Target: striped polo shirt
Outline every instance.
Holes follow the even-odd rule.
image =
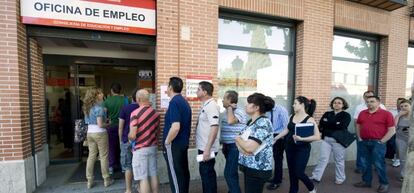
[[[143,105],[131,113],[131,116],[130,127],[137,127],[135,143],[134,150],[139,149],[144,147],[148,147],[157,145],[158,137],[158,128],[160,124],[160,115],[150,106]]]

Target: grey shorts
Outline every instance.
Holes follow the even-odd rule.
[[[150,176],[156,176],[157,174],[157,146],[153,146],[149,147],[145,147],[137,150],[133,152],[132,166],[133,168],[133,175],[135,180],[140,180],[145,179]]]
[[[122,168],[122,172],[128,171],[132,171],[132,157],[131,144],[129,143],[121,143],[120,146],[121,153],[120,154],[120,160]]]

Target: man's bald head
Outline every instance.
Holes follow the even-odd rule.
[[[136,99],[138,103],[148,103],[150,100],[150,96],[149,92],[145,89],[141,89],[137,91],[136,95]]]

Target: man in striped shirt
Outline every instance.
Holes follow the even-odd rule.
[[[130,130],[128,137],[133,141],[133,154],[132,163],[134,179],[139,181],[139,193],[158,193],[158,189],[157,164],[157,143],[158,139],[157,135],[160,122],[160,115],[151,107],[150,100],[150,96],[148,90],[142,89],[137,92],[136,97],[138,103],[140,107],[131,113]]]
[[[228,186],[229,193],[241,193],[239,184],[238,165],[239,152],[235,143],[235,139],[243,128],[246,127],[248,117],[244,110],[237,107],[238,97],[238,93],[232,90],[228,90],[224,95],[223,100],[223,106],[226,110],[220,116],[220,126],[221,134],[220,141],[223,145],[222,151],[226,159],[226,162],[224,170],[224,176]]]

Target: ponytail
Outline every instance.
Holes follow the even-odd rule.
[[[301,104],[304,104],[305,111],[308,115],[312,117],[316,109],[316,101],[314,99],[310,99],[310,100],[307,98],[303,96],[298,96],[297,98],[296,96],[296,100]]]

